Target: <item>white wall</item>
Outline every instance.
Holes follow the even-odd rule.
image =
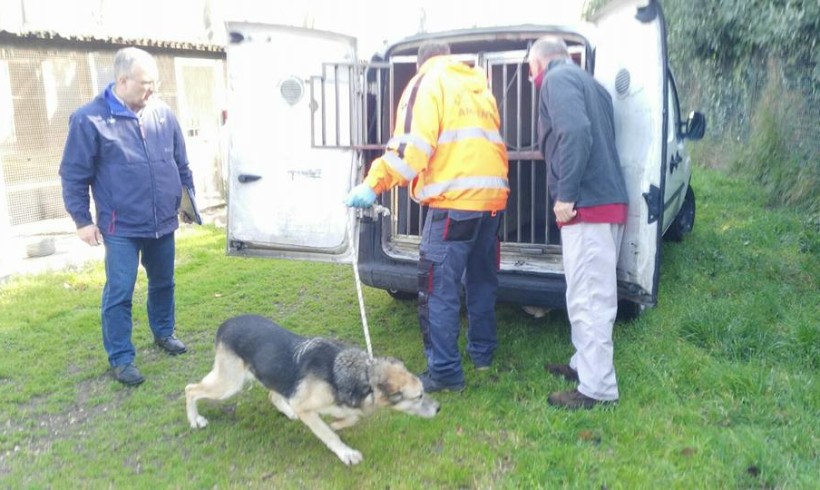
[[[5,143],[11,138],[14,133],[13,103],[7,63],[5,60],[0,60],[0,146]],[[10,236],[10,220],[7,203],[6,188],[2,163],[2,154],[0,154],[0,241],[0,256],[4,255],[8,244],[6,242]],[[0,258],[0,264],[2,264],[2,258]]]

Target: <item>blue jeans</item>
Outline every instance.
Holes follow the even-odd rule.
[[[499,250],[498,232],[501,221],[501,212],[462,211],[430,208],[426,216],[420,245],[418,315],[429,372],[432,378],[446,384],[462,383],[465,379],[458,347],[460,329],[460,286],[464,286],[468,318],[467,341],[466,352],[477,366],[490,365],[497,345],[495,307],[498,284]]]
[[[174,233],[170,233],[159,238],[132,238],[104,235],[106,282],[103,290],[101,311],[103,343],[111,366],[117,366],[134,362],[135,350],[131,340],[132,328],[132,302],[140,257],[148,279],[147,310],[148,321],[155,338],[163,338],[173,334],[175,325],[174,278],[174,266],[175,246]]]

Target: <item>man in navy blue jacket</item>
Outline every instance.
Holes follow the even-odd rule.
[[[186,346],[175,337],[174,270],[175,243],[174,232],[177,228],[182,186],[194,187],[183,137],[178,121],[168,106],[153,96],[158,83],[158,68],[151,54],[137,48],[130,47],[117,51],[114,60],[115,79],[102,93],[72,114],[60,169],[65,207],[76,225],[79,238],[93,247],[104,243],[106,280],[102,295],[101,313],[103,342],[115,379],[126,385],[138,385],[145,380],[134,364],[135,349],[132,343],[132,301],[139,262],[144,266],[148,278],[147,312],[149,324],[157,345],[169,354],[176,355],[186,352]],[[94,198],[96,220],[90,212],[89,187]]]

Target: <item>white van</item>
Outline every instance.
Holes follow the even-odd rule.
[[[657,302],[662,235],[678,241],[693,229],[696,199],[690,186],[691,166],[683,141],[701,139],[706,125],[704,116],[694,111],[685,122],[681,118],[676,87],[667,64],[665,24],[659,4],[653,0],[625,0],[611,3],[590,25],[579,27],[540,25],[480,28],[414,36],[393,44],[367,62],[360,62],[355,38],[327,32],[291,27],[241,23],[228,23],[230,41],[227,47],[229,146],[227,254],[231,255],[309,259],[351,263],[356,257],[362,282],[399,298],[416,297],[419,235],[426,210],[411,200],[403,187],[381,195],[379,201],[390,213],[363,213],[348,209],[342,202],[349,189],[360,181],[371,161],[381,153],[392,132],[397,99],[416,70],[416,51],[423,41],[434,38],[449,42],[453,54],[486,73],[499,107],[502,123],[501,132],[508,146],[511,192],[501,231],[501,259],[499,301],[548,308],[564,308],[565,288],[558,231],[547,192],[545,163],[536,146],[537,91],[528,80],[527,53],[534,40],[546,34],[559,35],[566,41],[574,59],[610,91],[614,105],[617,145],[629,195],[629,215],[618,269],[620,304],[629,316]]]

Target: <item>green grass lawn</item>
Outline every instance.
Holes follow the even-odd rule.
[[[123,387],[109,376],[99,325],[99,301],[105,273],[98,262],[79,270],[16,278],[0,288],[0,488],[481,488],[820,488],[820,326],[820,239],[818,224],[787,210],[765,209],[758,189],[714,171],[697,168],[694,183],[699,208],[695,231],[680,244],[664,244],[659,305],[633,322],[616,325],[616,363],[622,400],[616,407],[577,412],[560,411],[546,405],[547,394],[571,386],[544,373],[543,363],[567,360],[571,352],[568,321],[560,310],[538,320],[509,305],[498,305],[500,347],[492,370],[477,372],[465,362],[468,389],[462,394],[436,394],[443,407],[438,417],[428,420],[383,411],[340,434],[345,441],[365,455],[362,464],[348,468],[300,423],[288,420],[273,408],[258,384],[224,403],[200,402],[200,412],[211,421],[206,429],[190,430],[184,411],[184,385],[200,380],[212,367],[214,330],[229,316],[250,312],[263,314],[302,334],[331,336],[365,347],[350,266],[225,257],[224,231],[212,227],[187,228],[178,234],[177,281],[177,330],[190,352],[172,359],[153,346],[144,311],[146,281],[141,272],[134,303],[137,364],[148,380],[136,389]],[[383,291],[365,288],[365,298],[375,354],[399,357],[415,372],[425,368],[414,302],[395,301]]]

